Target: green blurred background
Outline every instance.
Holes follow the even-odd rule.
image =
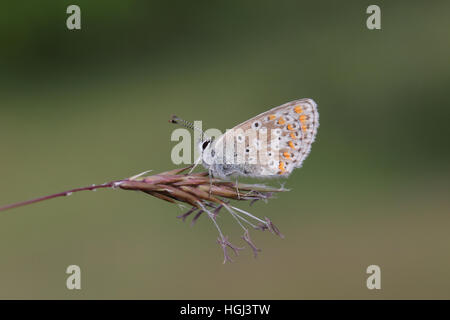
[[[257,299],[450,298],[449,101],[450,67],[450,2],[374,1],[55,1],[2,2],[0,13],[0,205],[80,186],[123,178],[151,168],[156,172],[174,168],[170,158],[172,126],[167,121],[172,113],[190,120],[203,120],[203,127],[225,129],[279,104],[307,96],[318,102],[321,125],[309,159],[285,183],[292,191],[247,209],[260,216],[269,216],[287,237],[282,240],[266,232],[252,232],[253,241],[264,250],[256,261],[248,248],[231,264],[223,265],[214,227],[203,216],[193,228],[174,217],[184,212],[172,205],[140,193],[110,190],[82,193],[0,213],[0,298],[77,299],[81,298],[188,299],[252,298]],[[72,263],[82,267],[82,290],[67,291],[65,268]],[[366,7],[377,3],[381,8],[382,30],[371,31],[366,28]],[[79,4],[82,14],[82,30],[66,30],[67,5]],[[382,274],[381,290],[366,289],[367,265],[380,265]],[[240,228],[226,215],[220,220],[226,233],[239,244]]]

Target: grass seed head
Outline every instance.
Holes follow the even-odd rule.
[[[138,175],[120,182],[120,189],[140,191],[160,199],[176,204],[184,203],[193,207],[178,217],[184,221],[190,216],[195,213],[191,223],[194,224],[202,213],[206,213],[218,230],[219,236],[217,241],[223,250],[224,262],[233,261],[226,250],[231,249],[236,256],[243,249],[232,244],[223,233],[216,220],[219,212],[223,209],[231,215],[243,230],[243,239],[253,251],[255,258],[261,249],[257,248],[250,238],[249,228],[263,231],[268,230],[280,237],[284,237],[269,218],[261,219],[244,210],[231,205],[229,201],[234,200],[241,202],[246,201],[251,204],[259,200],[267,201],[277,193],[289,191],[283,187],[275,188],[260,184],[247,184],[228,181],[210,177],[207,172],[193,173],[184,173],[190,166],[153,175]]]

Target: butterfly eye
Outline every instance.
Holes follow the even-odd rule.
[[[252,127],[254,130],[258,130],[261,126],[261,122],[260,121],[256,121],[252,123]]]
[[[206,140],[208,141],[203,142],[202,147],[203,150],[205,150],[211,141],[210,140]]]

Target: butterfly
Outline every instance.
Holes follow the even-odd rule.
[[[316,137],[319,124],[319,116],[316,103],[311,99],[306,98],[285,103],[260,114],[242,123],[227,131],[216,139],[208,137],[202,132],[202,137],[198,143],[198,147],[201,155],[196,163],[200,162],[209,172],[211,176],[227,179],[231,177],[254,177],[259,178],[288,177],[295,168],[299,168],[310,152],[311,146]],[[192,124],[173,115],[171,122],[179,123],[196,130]]]

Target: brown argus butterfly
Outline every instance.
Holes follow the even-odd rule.
[[[275,177],[288,177],[294,169],[300,167],[310,151],[311,145],[314,142],[319,124],[319,116],[316,103],[311,99],[306,98],[292,101],[264,112],[238,125],[215,139],[202,136],[198,144],[201,155],[197,162],[201,161],[204,167],[209,170],[211,175],[222,178],[237,177],[241,176],[262,178]],[[182,122],[187,126],[196,129],[191,125],[175,116],[171,121],[177,123]]]

